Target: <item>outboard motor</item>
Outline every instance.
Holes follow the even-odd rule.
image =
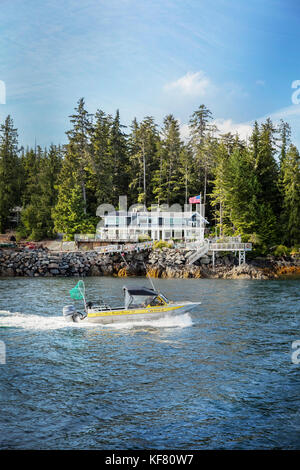
[[[87,315],[77,311],[76,310],[74,305],[68,305],[64,307],[63,308],[63,315],[68,322],[77,322],[84,319],[86,316]]]

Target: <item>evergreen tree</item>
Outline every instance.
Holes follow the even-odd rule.
[[[0,232],[2,232],[9,227],[9,219],[15,206],[20,204],[20,179],[21,171],[20,162],[18,156],[18,136],[17,131],[14,127],[13,121],[9,115],[0,128]]]
[[[153,117],[146,116],[139,126],[136,120],[133,121],[132,126],[132,132],[129,137],[130,155],[130,163],[132,164],[131,173],[130,171],[131,177],[130,189],[137,190],[137,202],[143,203],[146,207],[147,201],[151,202],[152,190],[151,178],[152,172],[155,168],[157,149],[159,138],[156,125]]]
[[[57,204],[52,211],[52,218],[54,222],[54,228],[55,232],[64,233],[64,240],[72,240],[75,234],[84,233],[95,233],[96,219],[97,218],[89,217],[85,212],[86,207],[82,195],[82,185],[78,183],[76,169],[75,172],[70,163],[72,160],[66,158],[63,163],[61,171],[59,175],[58,194]]]
[[[40,166],[35,187],[31,187],[30,200],[22,212],[21,219],[22,226],[20,232],[24,236],[37,241],[46,238],[52,238],[55,234],[51,212],[57,201],[57,180],[61,167],[62,156],[61,149],[51,145],[49,151],[45,151],[42,157],[39,158]]]
[[[119,111],[117,109],[115,117],[112,123],[111,132],[111,147],[113,168],[112,179],[112,189],[111,200],[113,205],[116,206],[118,205],[119,195],[124,195],[128,193],[129,180],[128,175],[129,167],[127,147],[127,137],[123,130],[125,126],[120,123],[120,116]]]
[[[258,213],[259,209],[256,195],[258,191],[258,184],[254,169],[248,149],[241,149],[237,145],[228,158],[224,174],[224,181],[225,205],[228,210],[228,214],[232,227],[232,233],[236,233],[242,235],[249,235],[258,231]]]
[[[95,115],[95,122],[91,139],[92,153],[92,166],[93,174],[90,180],[89,188],[90,192],[94,191],[95,197],[95,202],[97,206],[104,203],[110,203],[111,199],[113,184],[113,164],[111,139],[112,117],[105,114],[102,110],[98,110]],[[91,212],[96,214],[95,210]]]
[[[39,145],[34,148],[36,149],[28,148],[22,153],[21,160],[23,178],[22,199],[22,204],[23,208],[29,204],[31,200],[31,196],[36,190],[38,183],[38,179],[40,170],[42,165],[41,161],[43,157],[43,152]]]
[[[93,129],[92,124],[92,117],[85,108],[85,103],[82,97],[78,102],[77,106],[75,109],[75,114],[69,116],[73,126],[72,129],[66,132],[69,140],[68,146],[68,151],[66,157],[72,161],[72,165],[76,173],[76,179],[81,188],[82,192],[83,205],[84,213],[87,214],[89,207],[89,203],[87,195],[87,182],[91,174],[91,145],[90,140]]]
[[[280,137],[281,142],[280,153],[279,160],[280,158],[280,169],[284,160],[285,160],[287,151],[291,142],[291,128],[289,124],[281,119],[279,127]]]
[[[210,133],[210,137],[216,130],[216,128],[211,126],[209,123],[212,118],[212,112],[202,104],[192,115],[189,122],[190,134],[190,144],[193,151],[195,169],[198,176],[198,187],[197,192],[199,192],[199,188],[203,186],[203,203],[206,204],[206,199],[208,179],[209,174],[212,167],[212,153],[210,152],[210,148],[206,139],[207,134]]]
[[[298,149],[292,144],[285,155],[282,163],[283,185],[283,211],[281,220],[282,226],[282,233],[283,239],[289,246],[300,244],[300,232],[299,228],[300,218],[300,157]]]
[[[224,142],[220,141],[216,151],[216,164],[213,170],[213,188],[210,194],[210,199],[211,203],[214,208],[214,215],[216,231],[216,235],[222,236],[228,234],[228,229],[231,225],[229,217],[229,207],[227,206],[228,198],[226,189],[227,189],[226,185],[228,177],[228,161],[229,157],[227,148]]]
[[[177,202],[182,192],[182,188],[180,170],[180,158],[182,146],[180,135],[179,123],[172,114],[165,117],[162,132],[161,140],[158,153],[159,167],[154,173],[152,183],[154,188],[153,191],[156,200],[159,204],[163,203],[172,204]]]
[[[129,204],[140,202],[148,206],[155,201],[160,204],[186,203],[189,196],[202,192],[206,208],[205,216],[211,221],[216,220],[217,231],[219,235],[240,234],[246,237],[259,238],[266,247],[281,242],[291,245],[299,243],[300,194],[299,153],[295,146],[291,144],[291,128],[283,120],[277,129],[270,119],[259,125],[256,121],[248,145],[231,132],[217,137],[217,129],[211,124],[212,114],[203,104],[192,115],[189,123],[190,139],[185,145],[181,140],[179,124],[173,115],[166,116],[160,134],[152,117],[146,116],[139,124],[135,118],[132,124],[130,134],[126,136],[118,110],[114,117],[99,109],[94,117],[86,111],[83,97],[78,102],[71,120],[71,129],[67,132],[68,142],[64,149],[51,145],[47,151],[36,145],[34,149],[27,148],[18,158],[17,132],[9,115],[0,129],[0,231],[9,228],[12,211],[17,204],[23,207],[20,230],[25,236],[35,239],[53,236],[56,231],[64,233],[66,238],[72,239],[75,233],[94,231],[97,221],[94,216],[98,205],[102,203],[110,203],[117,206],[121,194],[128,194]]]
[[[260,194],[258,195],[262,203],[269,203],[271,208],[275,214],[278,213],[279,194],[278,189],[278,166],[275,158],[276,152],[276,145],[277,141],[275,133],[276,133],[276,129],[270,119],[267,119],[266,122],[261,124],[259,139],[259,145],[255,163],[256,174],[260,185]]]

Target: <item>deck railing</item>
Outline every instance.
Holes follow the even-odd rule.
[[[153,244],[153,242],[144,242],[142,243],[127,244],[121,245],[116,245],[118,244],[104,246],[96,247],[95,250],[99,253],[121,253],[126,252],[139,251],[152,248]]]
[[[210,243],[209,246],[209,250],[212,251],[251,251],[252,249],[252,243]]]

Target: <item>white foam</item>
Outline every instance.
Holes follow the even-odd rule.
[[[187,313],[182,315],[172,316],[167,316],[157,319],[139,320],[135,320],[128,322],[112,323],[103,326],[110,328],[119,329],[129,329],[141,327],[162,328],[183,328],[191,326],[193,323],[190,315]]]
[[[62,316],[44,316],[40,315],[26,314],[15,312],[0,311],[0,327],[22,328],[28,330],[54,330],[67,327],[69,325]],[[72,326],[79,325],[76,323],[71,323]]]
[[[48,330],[54,330],[64,328],[93,328],[97,327],[118,329],[147,328],[184,328],[192,325],[192,320],[188,313],[176,316],[168,316],[153,320],[134,320],[129,322],[112,323],[104,325],[93,323],[89,323],[84,321],[76,323],[71,322],[67,322],[63,316],[46,316],[5,311],[1,309],[0,314],[0,327],[22,328],[22,329],[39,331]]]

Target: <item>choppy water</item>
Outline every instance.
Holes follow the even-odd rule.
[[[0,335],[6,346],[6,364],[0,365],[0,448],[21,449],[259,449],[275,448],[295,449],[300,447],[300,366],[291,362],[291,342],[300,339],[299,316],[299,281],[197,280],[160,280],[160,288],[172,299],[202,300],[202,305],[192,313],[141,324],[137,322],[110,326],[65,323],[61,315],[62,306],[69,303],[68,292],[77,280],[63,278],[41,279],[0,279]],[[86,283],[88,292],[96,299],[99,293],[116,307],[122,301],[121,288],[125,279],[105,278],[87,278]],[[126,284],[148,285],[145,279],[127,279]]]

